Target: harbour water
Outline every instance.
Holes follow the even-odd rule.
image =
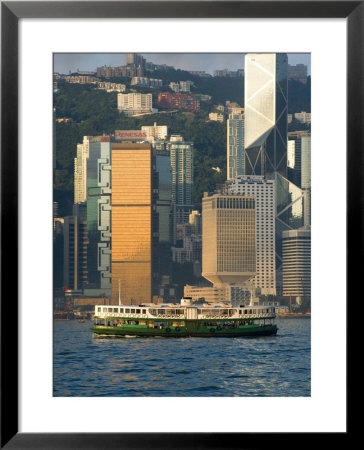
[[[276,322],[278,326],[277,336],[249,338],[112,338],[94,337],[91,330],[92,321],[80,323],[76,320],[54,322],[54,332],[53,351],[54,355],[53,388],[53,396],[94,396],[105,397],[122,396],[210,397],[214,396],[231,397],[309,397],[311,389],[311,320],[307,318],[278,318]]]

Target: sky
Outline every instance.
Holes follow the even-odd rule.
[[[213,53],[196,54],[188,53],[162,53],[156,54],[150,53],[146,53],[142,56],[149,62],[157,64],[166,64],[180,69],[189,70],[198,70],[205,71],[212,74],[214,70],[220,70],[226,68],[230,70],[244,69],[244,55],[235,53],[223,53],[219,54]],[[107,54],[83,53],[58,53],[54,55],[54,72],[65,74],[79,70],[84,71],[96,71],[96,68],[104,65],[109,66],[121,66],[126,64],[126,54],[111,53]],[[288,54],[288,61],[290,65],[303,64],[308,65],[308,74],[311,75],[310,58],[310,53],[303,53],[299,54]]]

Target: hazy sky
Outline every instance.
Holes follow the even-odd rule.
[[[178,68],[188,70],[201,70],[212,74],[214,70],[220,70],[226,68],[230,70],[236,70],[244,67],[244,55],[235,53],[223,53],[219,54],[213,53],[196,54],[188,53],[163,53],[155,54],[151,53],[141,54],[150,62],[157,64],[166,64]],[[113,54],[77,53],[59,53],[54,55],[54,71],[60,73],[67,74],[69,71],[74,72],[78,69],[82,71],[95,71],[97,67],[105,65],[110,66],[120,66],[126,64],[126,55],[114,53]],[[288,54],[288,60],[289,64],[293,65],[302,63],[308,66],[308,74],[311,74],[310,59],[310,54],[304,53],[299,54]]]

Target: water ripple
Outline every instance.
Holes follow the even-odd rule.
[[[207,339],[203,338],[159,339],[126,339],[94,338],[90,330],[91,322],[81,325],[76,321],[54,322],[54,396],[97,396],[101,397],[124,396],[172,396],[177,397],[196,396],[245,397],[276,396],[306,397],[311,395],[310,319],[278,319],[279,334],[275,337]]]

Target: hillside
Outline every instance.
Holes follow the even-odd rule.
[[[214,189],[216,183],[223,183],[226,176],[226,122],[208,122],[208,114],[214,104],[225,104],[226,100],[238,102],[243,107],[244,89],[244,78],[224,78],[220,77],[200,78],[181,70],[162,70],[150,73],[153,78],[162,78],[167,85],[171,81],[191,80],[195,83],[194,92],[211,95],[213,100],[207,103],[201,102],[203,107],[200,111],[193,113],[178,112],[173,114],[169,113],[150,115],[139,118],[127,118],[117,110],[117,94],[96,89],[93,85],[81,85],[58,82],[58,90],[54,95],[55,119],[66,118],[70,121],[56,122],[54,127],[56,147],[56,169],[54,183],[54,201],[58,201],[61,215],[72,215],[73,189],[73,166],[77,143],[81,143],[85,135],[111,134],[118,129],[140,129],[142,125],[153,125],[154,121],[159,125],[168,125],[169,134],[181,134],[185,140],[194,141],[194,200],[197,208],[200,204],[203,192]],[[310,77],[306,86],[294,81],[289,81],[289,112],[310,111]],[[211,167],[220,167],[221,173],[214,172]],[[113,81],[120,82],[125,80],[114,79]]]

